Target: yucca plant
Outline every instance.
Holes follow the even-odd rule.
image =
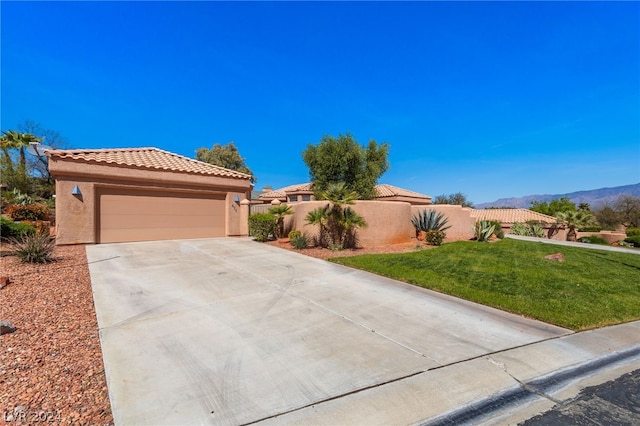
[[[480,242],[485,242],[489,240],[493,234],[495,230],[496,226],[489,221],[482,220],[476,222],[473,228],[475,238]]]
[[[53,253],[55,246],[55,241],[48,233],[42,232],[34,232],[30,233],[24,233],[19,237],[12,240],[14,247],[13,253],[24,263],[46,263],[53,260]]]
[[[439,213],[434,210],[426,210],[419,211],[417,216],[412,216],[412,222],[417,234],[421,231],[427,232],[430,231],[445,231],[452,226],[446,226],[448,222],[448,218],[443,213]]]

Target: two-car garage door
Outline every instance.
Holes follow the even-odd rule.
[[[98,239],[99,243],[216,237],[225,236],[225,194],[203,194],[141,190],[106,188],[99,188],[97,193]]]

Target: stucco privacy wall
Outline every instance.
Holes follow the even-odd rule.
[[[356,201],[354,205],[350,206],[356,213],[364,218],[368,226],[357,230],[359,245],[364,246],[374,246],[407,242],[416,235],[410,220],[411,216],[411,205],[405,202],[385,201]],[[328,201],[311,201],[307,202],[288,204],[295,213],[285,218],[285,229],[297,229],[312,237],[316,237],[319,231],[318,225],[310,225],[305,223],[305,217],[311,210],[328,205]]]
[[[447,225],[452,227],[446,230],[446,241],[468,240],[474,237],[473,228],[475,221],[470,215],[473,209],[455,205],[434,204],[436,205],[422,206],[412,206],[411,211],[411,216],[417,216],[420,211],[427,210],[435,210],[436,212],[444,214],[448,220]]]
[[[242,206],[240,201],[249,196],[252,186],[249,180],[168,170],[147,169],[122,165],[80,161],[49,155],[49,169],[56,182],[56,242],[61,245],[68,244],[98,243],[98,192],[102,188],[133,190],[150,190],[171,193],[214,196],[224,200],[224,228],[226,236],[248,235],[247,221],[243,219],[243,207],[246,211],[248,206]],[[71,194],[76,185],[81,194]]]

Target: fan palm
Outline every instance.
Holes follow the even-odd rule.
[[[0,148],[3,152],[4,172],[8,174],[8,177],[15,178],[13,184],[22,192],[26,192],[28,188],[26,187],[27,183],[26,161],[25,150],[31,143],[38,143],[42,139],[30,133],[22,133],[12,130],[8,131],[2,131],[2,136],[0,136]],[[9,149],[17,149],[19,152],[19,162],[17,170],[14,172],[13,165]]]
[[[276,238],[283,238],[285,233],[284,232],[284,218],[285,216],[293,214],[291,207],[285,204],[282,204],[271,207],[268,212],[275,217],[276,221]]]
[[[568,228],[567,237],[567,241],[577,241],[577,231],[581,228],[597,225],[595,217],[588,211],[579,210],[577,211],[566,211],[558,212],[555,216],[559,223],[560,224],[565,226]]]

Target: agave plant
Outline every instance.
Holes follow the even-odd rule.
[[[474,235],[479,242],[484,242],[489,240],[495,231],[496,225],[489,221],[481,220],[482,221],[477,221],[473,227]]]
[[[425,209],[412,217],[412,222],[417,234],[421,231],[427,232],[430,231],[445,231],[452,226],[447,226],[448,220],[443,213],[439,213],[434,210],[427,210]]]

